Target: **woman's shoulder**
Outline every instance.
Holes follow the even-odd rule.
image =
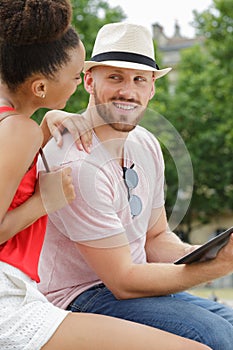
[[[10,137],[11,137],[11,140],[21,138],[22,142],[30,143],[32,145],[34,144],[41,145],[43,141],[43,134],[41,129],[37,122],[36,122],[32,119],[19,114],[13,113],[8,115],[5,118],[0,121],[0,133],[3,135],[1,136],[5,135],[5,138]]]

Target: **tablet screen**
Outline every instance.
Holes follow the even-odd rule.
[[[222,247],[226,245],[230,237],[231,233],[233,233],[233,226],[225,231],[208,241],[204,244],[195,250],[179,259],[174,262],[174,264],[187,264],[199,261],[204,261],[209,260],[215,258],[218,252]]]

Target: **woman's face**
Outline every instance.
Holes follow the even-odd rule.
[[[83,69],[85,57],[85,50],[84,46],[81,41],[77,48],[70,51],[70,61],[66,65],[59,70],[54,79],[48,79],[47,89],[46,94],[46,107],[50,109],[61,109],[65,107],[67,102],[70,97],[76,90],[78,85],[82,84],[82,79],[81,74]]]

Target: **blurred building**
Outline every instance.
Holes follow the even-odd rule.
[[[163,67],[173,67],[172,71],[171,71],[168,76],[171,85],[171,89],[173,88],[177,79],[177,72],[176,67],[180,60],[181,55],[181,51],[188,48],[193,46],[198,43],[203,43],[203,37],[199,37],[189,38],[182,35],[179,24],[175,21],[174,29],[174,33],[172,37],[168,37],[165,35],[163,27],[160,24],[156,23],[152,25],[152,33],[153,37],[157,44],[157,48],[162,55],[162,63]]]

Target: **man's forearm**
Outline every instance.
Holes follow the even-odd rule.
[[[167,295],[179,292],[220,277],[231,272],[231,267],[227,263],[220,266],[219,262],[212,260],[212,261],[187,265],[182,265],[178,266],[173,264],[159,263],[150,263],[143,265],[133,265],[129,272],[125,278],[125,284],[117,297],[120,299]]]
[[[154,238],[152,238],[147,240],[145,249],[147,254],[147,262],[172,262],[195,249],[198,246],[192,246],[189,244],[182,242],[176,234],[170,231],[168,231]]]

